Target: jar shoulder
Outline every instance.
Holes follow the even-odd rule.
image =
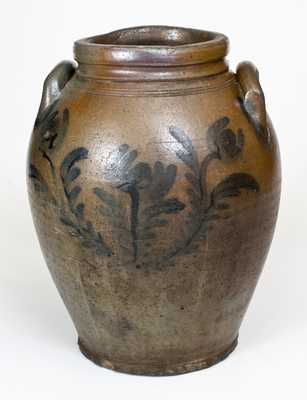
[[[253,171],[259,174],[259,178],[268,184],[272,181],[280,179],[279,151],[276,136],[270,119],[266,131],[260,131],[248,117],[244,109],[237,82],[233,80],[229,86],[192,95],[170,96],[124,96],[96,95],[87,91],[82,92],[74,87],[65,88],[62,98],[45,114],[44,119],[34,129],[30,151],[34,158],[39,159],[41,155],[54,158],[57,165],[61,163],[67,154],[77,148],[90,152],[92,160],[93,172],[107,168],[108,160],[124,148],[131,152],[137,153],[138,161],[146,162],[150,165],[160,162],[166,165],[175,165],[179,171],[183,171],[188,165],[179,154],[186,152],[190,158],[193,154],[199,164],[209,154],[216,152],[219,157],[212,164],[217,174],[222,174],[226,170],[230,172],[236,169]]]

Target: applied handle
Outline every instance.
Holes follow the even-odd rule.
[[[70,79],[72,78],[76,71],[76,66],[74,62],[65,60],[56,65],[48,75],[44,81],[42,97],[38,113],[39,117],[46,109],[48,107],[57,100],[60,98],[61,92]]]
[[[259,74],[257,69],[254,64],[248,61],[244,61],[239,64],[236,72],[237,78],[243,94],[243,101],[242,105],[246,114],[260,136],[267,136],[267,115],[266,110],[265,99],[264,94],[259,81]]]

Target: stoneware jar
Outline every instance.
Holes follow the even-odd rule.
[[[273,128],[266,112],[265,101],[256,69],[250,62],[239,63],[236,73],[229,70],[225,57],[228,49],[228,38],[219,33],[166,26],[146,26],[122,30],[77,41],[74,48],[75,62],[64,61],[57,65],[45,80],[41,103],[32,136],[28,159],[28,188],[33,217],[42,250],[54,281],[75,325],[82,353],[98,365],[120,371],[148,375],[171,375],[208,367],[227,357],[236,346],[239,328],[261,272],[271,241],[278,209],[280,192],[280,166],[278,146]]]

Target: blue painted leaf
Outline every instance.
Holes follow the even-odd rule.
[[[65,177],[65,185],[67,185],[69,184],[78,177],[79,177],[80,173],[81,173],[80,168],[77,167],[71,168]]]
[[[61,171],[61,175],[63,182],[65,182],[65,178],[69,171],[75,163],[88,157],[88,151],[87,149],[83,147],[79,147],[70,152],[64,159],[61,164],[60,171]]]
[[[181,211],[185,208],[185,204],[180,201],[176,198],[171,198],[157,204],[147,208],[144,212],[144,213],[148,218],[152,218],[161,214],[173,214],[177,213]]]
[[[184,131],[184,130],[174,126],[172,126],[168,129],[170,133],[177,141],[183,147],[175,152],[176,156],[180,159],[197,175],[199,171],[199,165],[197,155],[194,148],[192,141]]]
[[[258,192],[260,189],[259,185],[255,179],[249,174],[243,173],[234,173],[226,178],[217,185],[212,191],[211,196],[215,204],[219,200],[224,198],[231,197],[235,197],[240,195],[240,191],[243,189],[255,192]]]
[[[67,196],[70,203],[71,202],[75,201],[75,200],[80,193],[81,191],[81,187],[77,186],[75,187],[69,192],[67,192]]]
[[[103,189],[104,188],[95,187],[93,190],[94,194],[103,202],[108,206],[112,208],[112,209],[120,207],[120,205],[115,197],[116,196],[114,196]]]

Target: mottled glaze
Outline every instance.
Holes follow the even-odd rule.
[[[29,151],[28,184],[33,217],[42,249],[52,276],[76,327],[81,351],[98,365],[125,372],[150,375],[166,375],[186,372],[207,367],[225,358],[235,348],[240,325],[262,269],[271,242],[278,209],[280,192],[280,166],[278,146],[272,125],[267,115],[264,97],[256,69],[249,61],[239,64],[236,74],[230,71],[225,61],[228,45],[226,36],[216,33],[189,29],[157,26],[132,28],[77,41],[75,45],[75,56],[78,66],[68,61],[62,62],[50,73],[45,82],[41,104],[34,128]]]

